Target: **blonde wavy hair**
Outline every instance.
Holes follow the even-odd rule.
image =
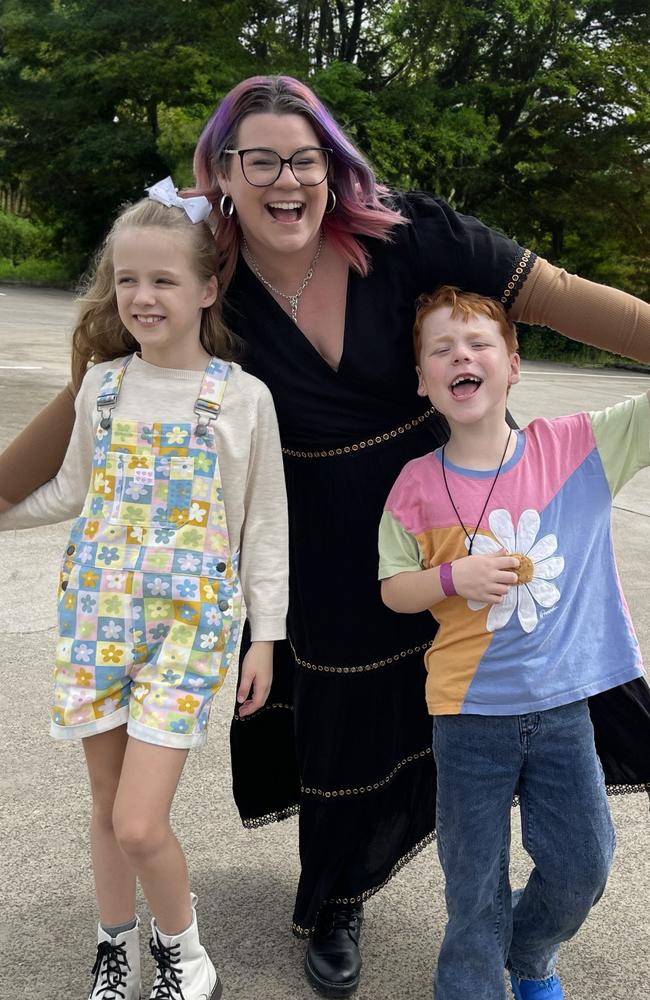
[[[207,221],[193,224],[181,208],[166,206],[147,198],[125,208],[117,218],[96,256],[94,265],[83,282],[80,290],[78,319],[73,332],[71,368],[73,385],[78,388],[89,366],[128,355],[139,350],[139,344],[123,325],[118,312],[113,263],[113,248],[116,235],[130,227],[157,227],[184,235],[192,255],[192,262],[198,281],[207,283],[211,276],[219,273],[218,253],[213,235]],[[214,304],[203,309],[200,330],[200,341],[207,354],[231,361],[241,353],[241,342],[223,323],[221,311],[222,299],[220,292]]]

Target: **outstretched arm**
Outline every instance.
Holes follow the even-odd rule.
[[[59,470],[52,469],[57,474],[21,498],[15,505],[8,505],[0,513],[0,530],[26,528],[63,521],[80,513],[86,493],[92,470],[94,443],[94,403],[99,385],[99,376],[93,371],[84,382],[76,401],[76,420],[73,406],[73,430]],[[34,454],[46,456],[44,464],[51,469],[49,431],[43,417],[54,404],[50,404],[28,427],[11,447],[15,453],[14,465],[17,475],[22,475],[21,460],[26,456],[21,455],[16,446],[19,439],[29,436]],[[22,488],[29,488],[30,477],[23,475]],[[40,436],[36,436],[34,429],[37,425],[40,429]]]
[[[650,364],[650,304],[624,292],[581,278],[538,258],[512,306],[510,316],[514,321],[549,326],[569,338]]]
[[[69,385],[37,415],[0,456],[0,512],[24,499],[39,487],[57,475],[67,450],[75,420],[73,388]]]

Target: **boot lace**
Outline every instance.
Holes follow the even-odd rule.
[[[180,952],[181,945],[177,944],[167,947],[153,937],[150,940],[150,950],[157,967],[157,974],[150,1000],[184,1000],[184,995],[181,986]]]
[[[106,940],[98,944],[96,960],[91,971],[95,977],[91,991],[91,997],[104,1000],[124,1000],[127,983],[126,977],[130,967],[126,955],[126,945],[113,945]]]
[[[346,930],[351,939],[358,943],[361,926],[361,913],[359,907],[355,904],[345,904],[338,907],[330,909],[327,915],[329,919],[330,925],[329,933],[338,930]]]

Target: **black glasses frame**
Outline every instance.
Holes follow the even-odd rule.
[[[305,146],[297,150],[288,158],[281,157],[277,151],[267,147],[253,147],[242,149],[225,149],[225,153],[231,155],[239,155],[243,177],[251,186],[260,187],[268,187],[275,183],[280,176],[285,165],[288,165],[294,178],[303,186],[317,186],[325,181],[329,172],[330,162],[330,156],[333,152],[332,148],[324,147]],[[280,162],[277,174],[274,179],[264,184],[257,184],[249,180],[244,169],[244,154],[259,151],[272,153],[277,156]],[[305,183],[301,178],[297,177],[293,168],[293,160],[297,155],[305,152],[307,150],[312,150],[324,153],[327,161],[325,173],[320,181],[310,184]]]

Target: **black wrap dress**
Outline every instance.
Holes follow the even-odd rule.
[[[258,826],[299,812],[300,879],[292,928],[298,936],[309,936],[320,908],[326,900],[357,901],[370,897],[433,837],[435,814],[435,770],[431,747],[431,720],[425,704],[424,654],[436,629],[431,614],[399,615],[382,605],[377,577],[377,528],[388,492],[405,463],[439,446],[446,438],[444,422],[417,393],[411,338],[417,296],[445,282],[512,304],[536,256],[472,218],[459,215],[441,201],[420,193],[396,197],[395,205],[411,222],[394,229],[391,243],[364,239],[373,264],[367,278],[349,271],[343,352],[338,371],[332,369],[240,258],[226,301],[226,322],[248,344],[243,366],[269,386],[276,405],[284,453],[290,520],[290,599],[287,641],[276,643],[273,687],[265,708],[250,718],[233,720],[231,731],[234,795],[245,825]],[[608,781],[639,788],[650,781],[650,695],[641,680],[598,697],[596,721],[603,739],[600,749]]]

